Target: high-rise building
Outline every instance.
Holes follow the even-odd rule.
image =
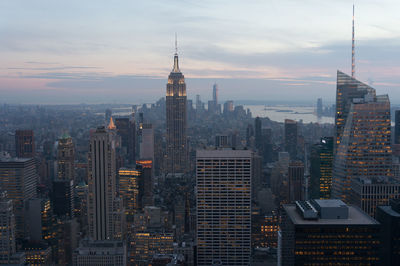
[[[359,207],[370,216],[375,217],[376,211],[377,206],[388,205],[391,199],[398,199],[400,196],[400,182],[394,179],[389,177],[385,179],[379,178],[369,179],[361,177],[357,178],[353,178],[351,182],[351,188],[349,202]]]
[[[284,213],[282,219],[281,229],[278,235],[278,266],[283,265],[287,266],[296,265],[337,265],[346,264],[369,265],[379,265],[379,256],[380,224],[369,216],[356,207],[344,204],[341,200],[312,200],[310,201],[298,201],[293,204],[288,204],[283,206]]]
[[[394,137],[395,144],[400,144],[400,110],[396,110],[395,113],[395,139]]]
[[[376,219],[381,225],[381,265],[400,265],[400,205],[400,200],[391,200],[390,205],[384,206],[378,206],[376,212]]]
[[[318,144],[313,145],[311,150],[310,169],[310,181],[309,192],[310,198],[315,199],[331,199],[332,176],[333,154],[333,137],[323,137]]]
[[[108,266],[112,265],[117,266],[127,266],[127,254],[126,245],[121,241],[102,241],[82,240],[80,247],[75,250],[73,254],[73,265],[80,266]]]
[[[298,133],[297,122],[293,120],[287,119],[285,119],[285,151],[289,153],[290,157],[291,160],[295,160],[297,156],[297,143]]]
[[[15,135],[15,137],[16,157],[21,158],[31,158],[35,156],[35,151],[34,134],[33,130],[16,130]]]
[[[136,125],[132,114],[132,118],[124,117],[119,117],[115,119],[115,125],[117,129],[117,133],[121,138],[121,147],[127,159],[129,164],[133,164],[135,161],[135,156],[136,150],[135,152],[136,130]]]
[[[318,117],[321,117],[323,114],[323,109],[322,98],[318,98],[317,102],[317,106],[316,113]]]
[[[289,163],[288,174],[288,202],[292,202],[296,201],[301,200],[303,199],[303,195],[304,173],[304,164],[300,161],[294,161]]]
[[[215,83],[213,86],[213,100],[215,104],[216,107],[218,104],[218,85]]]
[[[124,168],[120,168],[118,172],[119,176],[119,193],[122,200],[125,213],[126,225],[129,231],[133,223],[135,214],[138,210],[141,205],[139,196],[140,188],[139,186],[140,182],[140,178],[141,172],[135,169]]]
[[[364,98],[354,98],[348,109],[346,117],[346,123],[341,135],[339,144],[334,155],[332,187],[332,196],[348,203],[351,182],[353,178],[362,177],[368,179],[383,178],[391,176],[392,161],[390,109],[390,103],[387,95],[377,96],[373,93],[365,96]]]
[[[151,160],[154,161],[154,130],[152,124],[148,123],[143,123],[145,124],[141,124],[140,132],[141,136],[140,149],[140,160],[145,159]]]
[[[262,122],[260,118],[261,117],[256,117],[255,120],[255,127],[254,125],[255,131],[255,147],[261,156],[262,154],[263,156],[263,146],[264,140],[263,142],[262,126]]]
[[[248,265],[250,261],[251,245],[251,186],[252,152],[248,150],[199,150],[197,154],[196,162],[197,206],[197,265]]]
[[[57,178],[60,180],[75,180],[75,152],[74,145],[72,139],[68,134],[64,134],[58,141],[57,156]]]
[[[335,125],[334,146],[335,154],[337,148],[340,144],[344,129],[347,122],[347,118],[349,114],[353,99],[358,98],[362,98],[367,94],[375,96],[375,90],[369,86],[342,72],[337,71],[337,79],[336,102]]]
[[[140,160],[136,161],[136,169],[140,171],[140,175],[139,190],[140,188],[139,196],[140,208],[144,208],[146,206],[153,206],[154,204],[153,189],[153,162],[150,160]]]
[[[15,229],[15,217],[13,211],[13,207],[12,200],[7,198],[7,192],[2,191],[0,194],[0,254],[0,264],[11,264],[12,258],[16,252]]]
[[[13,204],[16,226],[16,238],[23,238],[25,235],[25,208],[28,200],[36,197],[37,193],[36,186],[37,188],[38,177],[36,172],[35,161],[33,158],[0,158],[0,189],[7,192],[8,198],[13,200]]]
[[[88,156],[88,184],[89,188],[88,197],[88,213],[89,235],[93,240],[104,240],[117,238],[121,233],[121,228],[118,228],[118,224],[120,224],[118,212],[122,206],[116,206],[121,202],[116,199],[116,166],[115,143],[115,127],[111,122],[108,128],[100,127],[91,135]]]
[[[186,86],[184,77],[179,68],[177,51],[174,56],[174,66],[168,78],[166,97],[166,138],[167,144],[166,151],[166,170],[170,173],[185,173],[188,169],[188,154],[187,131],[187,116],[186,103],[187,99],[186,94]]]
[[[227,101],[224,103],[223,114],[226,116],[231,115],[234,111],[234,105],[233,101]]]
[[[52,206],[54,214],[60,217],[67,216],[71,218],[74,216],[74,184],[73,180],[53,180]]]

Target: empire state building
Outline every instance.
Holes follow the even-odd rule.
[[[168,81],[166,89],[166,130],[167,149],[166,170],[170,173],[183,173],[187,171],[188,161],[187,130],[187,114],[186,103],[187,105],[186,86],[184,76],[179,69],[177,49],[174,56],[174,66],[168,78]]]

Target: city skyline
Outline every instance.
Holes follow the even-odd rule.
[[[289,93],[296,95],[299,101],[321,97],[327,102],[334,102],[335,70],[351,73],[351,29],[352,1],[336,1],[322,4],[313,0],[299,4],[287,0],[265,4],[259,1],[243,6],[236,2],[230,2],[226,9],[222,2],[195,3],[188,1],[181,4],[160,2],[115,4],[111,13],[107,8],[107,3],[99,1],[95,6],[88,3],[69,2],[58,5],[41,0],[39,4],[2,2],[1,10],[12,11],[2,16],[4,21],[3,36],[0,46],[2,57],[0,76],[0,92],[4,103],[131,103],[153,102],[162,96],[169,68],[168,58],[173,52],[173,35],[178,32],[182,69],[186,73],[190,100],[198,93],[204,98],[211,98],[212,84],[219,83],[221,100],[253,100],[262,97],[277,100]],[[371,84],[384,93],[389,93],[394,104],[400,101],[400,95],[395,92],[400,87],[396,49],[400,41],[395,12],[399,4],[394,1],[379,1],[356,2],[356,78]],[[173,8],[179,11],[173,19],[168,19]],[[251,96],[247,93],[250,86]],[[224,13],[219,12],[224,6]],[[305,93],[295,93],[300,90]]]

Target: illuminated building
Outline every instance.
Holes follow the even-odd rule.
[[[278,266],[305,265],[379,265],[380,227],[379,223],[356,207],[344,204],[341,200],[312,200],[310,201],[298,201],[294,204],[288,204],[283,206],[284,212],[282,219],[281,230],[278,234]]]
[[[174,66],[168,78],[166,97],[166,140],[167,144],[166,151],[166,171],[170,173],[184,173],[187,171],[188,163],[187,122],[187,116],[186,103],[187,99],[186,92],[186,86],[184,77],[179,68],[177,50],[174,56]]]
[[[89,148],[88,161],[88,213],[89,235],[93,240],[103,240],[121,237],[121,232],[120,223],[121,213],[117,213],[121,210],[120,202],[116,197],[116,156],[115,147],[116,143],[115,132],[116,128],[111,119],[108,128],[100,127],[91,135]]]
[[[317,199],[330,199],[331,195],[332,179],[333,151],[333,137],[323,137],[318,144],[312,146],[310,163],[311,161],[310,174],[310,184],[309,188],[310,198]]]
[[[372,95],[367,95],[363,98],[354,98],[347,113],[346,123],[342,133],[340,143],[337,147],[334,159],[333,167],[332,190],[332,197],[348,202],[349,199],[351,180],[360,177],[367,179],[372,179],[383,178],[391,176],[392,161],[391,138],[390,103],[387,95],[377,96]]]
[[[150,206],[154,205],[153,186],[153,164],[152,160],[137,160],[136,163],[136,169],[140,171],[141,172],[140,185],[139,184],[140,190],[140,204],[141,202],[140,208],[144,208],[146,206]]]
[[[126,255],[126,246],[123,242],[119,241],[97,241],[83,240],[80,247],[75,250],[73,254],[73,265],[78,266],[127,266]]]
[[[350,199],[350,203],[355,205],[374,218],[375,216],[377,206],[388,205],[390,199],[398,199],[400,196],[400,183],[392,178],[382,179],[376,178],[372,179],[360,178],[353,178],[351,184]]]
[[[33,265],[37,266],[42,265],[51,265],[51,254],[52,250],[50,246],[47,243],[43,242],[25,242],[23,245],[23,250],[25,254],[26,258],[26,263],[29,265]]]
[[[25,255],[20,253],[16,253],[15,228],[15,217],[13,213],[13,207],[12,200],[7,198],[7,192],[0,192],[0,264],[10,264],[23,265],[25,261]]]
[[[75,180],[75,156],[74,145],[71,137],[66,134],[65,134],[58,140],[57,159],[57,178],[60,180]]]
[[[38,181],[38,177],[36,172],[35,161],[33,158],[0,158],[0,189],[7,192],[8,197],[13,200],[13,204],[16,226],[16,238],[23,238],[25,235],[25,207],[29,199],[36,197],[37,193],[36,187]]]
[[[250,261],[251,245],[251,193],[252,161],[252,152],[248,150],[199,150],[196,158],[197,212],[197,265],[213,265],[214,263],[224,265],[248,265]]]
[[[15,135],[15,137],[16,157],[21,158],[31,158],[35,156],[35,151],[34,134],[33,130],[16,130]]]
[[[285,151],[289,153],[290,157],[291,160],[295,160],[297,156],[297,143],[298,133],[297,122],[293,120],[287,119],[285,119],[284,127],[285,129],[285,139],[284,137],[285,143]]]
[[[122,200],[125,213],[126,225],[129,231],[134,220],[134,216],[137,211],[141,205],[139,201],[140,200],[139,195],[139,185],[141,173],[140,171],[126,168],[120,168],[118,172],[119,176],[119,193]]]
[[[134,249],[134,261],[135,265],[145,265],[142,263],[149,263],[155,254],[172,254],[174,249],[173,244],[174,239],[172,232],[165,232],[153,230],[146,230],[144,231],[136,232],[134,235],[132,246]]]
[[[394,143],[396,144],[400,144],[400,110],[396,110],[395,113],[395,132]]]
[[[300,161],[294,161],[296,162],[291,162],[289,163],[288,172],[288,190],[289,188],[288,195],[289,195],[288,200],[289,202],[293,202],[297,200],[302,200],[303,196],[302,190],[304,181],[304,164]]]
[[[29,236],[31,241],[40,242],[43,240],[50,243],[52,241],[56,238],[56,228],[54,227],[55,223],[55,219],[54,219],[50,200],[47,198],[35,198],[29,200],[26,207],[27,217],[26,223],[29,230]]]
[[[368,94],[375,96],[375,90],[369,86],[342,72],[337,71],[337,79],[336,102],[335,127],[334,147],[335,151],[341,142],[341,140],[345,126],[347,122],[347,118],[350,112],[350,109],[352,105],[353,99],[358,98],[362,98]]]
[[[390,200],[390,206],[378,206],[376,212],[376,219],[381,225],[381,260],[381,265],[400,265],[400,200]]]

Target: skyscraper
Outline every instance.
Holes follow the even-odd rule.
[[[289,162],[288,175],[288,202],[292,202],[303,199],[303,192],[302,194],[304,179],[304,164],[300,161]]]
[[[0,264],[7,264],[11,263],[11,259],[12,255],[16,252],[15,231],[15,217],[13,211],[13,207],[12,200],[7,197],[7,193],[3,191],[0,191],[0,225],[1,223],[0,232]]]
[[[263,155],[263,144],[264,144],[262,132],[262,122],[260,118],[261,117],[256,117],[255,122],[255,147],[260,155]]]
[[[93,240],[101,240],[114,239],[120,232],[120,228],[118,228],[118,214],[114,213],[119,209],[117,205],[119,202],[116,198],[116,176],[115,131],[115,127],[111,122],[108,128],[100,127],[91,135],[88,156],[88,184],[89,188],[88,205],[88,213],[89,235]]]
[[[340,135],[340,140],[335,153],[333,169],[332,190],[332,196],[348,203],[351,181],[359,176],[370,180],[378,178],[384,178],[391,175],[392,159],[391,140],[390,103],[387,95],[375,96],[375,90],[369,88],[373,90],[371,93],[361,98],[353,98],[353,101],[349,104],[346,116],[346,122]]]
[[[72,139],[68,134],[64,134],[58,141],[57,160],[58,171],[57,176],[59,180],[75,180],[75,152],[74,145]]]
[[[168,78],[166,97],[166,131],[167,135],[166,138],[167,144],[166,170],[171,173],[182,173],[187,171],[188,152],[187,133],[187,116],[186,103],[187,99],[186,94],[186,86],[184,76],[179,70],[177,48],[174,57],[174,66]]]
[[[248,265],[251,251],[251,197],[252,153],[248,150],[203,150],[197,152],[196,164],[197,202],[197,265]]]
[[[152,124],[148,123],[144,124],[141,124],[140,132],[141,136],[140,149],[140,158],[138,159],[148,159],[154,161],[154,130]]]
[[[16,238],[23,238],[25,235],[25,208],[28,200],[37,197],[37,188],[38,176],[36,172],[35,161],[33,158],[0,158],[0,189],[7,192],[8,198],[13,200],[13,204],[16,226]]]
[[[290,157],[291,160],[295,160],[297,156],[297,139],[298,135],[297,122],[293,120],[287,119],[285,119],[285,151],[289,153]]]
[[[15,135],[16,156],[16,157],[21,158],[30,158],[35,156],[35,152],[34,135],[33,130],[16,130]]]
[[[218,104],[218,85],[215,83],[213,86],[213,100],[215,104],[216,107]]]
[[[310,179],[310,189],[309,187],[310,198],[315,199],[330,199],[331,195],[332,179],[333,151],[333,137],[323,137],[318,144],[313,145],[311,150],[311,154]]]
[[[123,150],[123,152],[126,156],[128,163],[133,164],[135,161],[135,152],[136,154],[135,147],[136,127],[134,119],[133,121],[133,116],[132,114],[132,118],[124,117],[119,117],[115,119],[115,127],[116,125],[118,135],[121,137],[121,146]]]
[[[323,111],[322,98],[318,98],[317,102],[317,106],[316,113],[318,117],[321,117],[323,113]]]
[[[369,93],[371,96],[375,96],[376,94],[375,90],[369,86],[349,76],[342,72],[337,71],[337,80],[336,103],[335,126],[334,150],[336,154],[337,147],[339,146],[350,109],[353,99],[358,98],[362,98]]]
[[[395,113],[395,136],[394,140],[395,144],[400,144],[400,110],[396,110]]]

